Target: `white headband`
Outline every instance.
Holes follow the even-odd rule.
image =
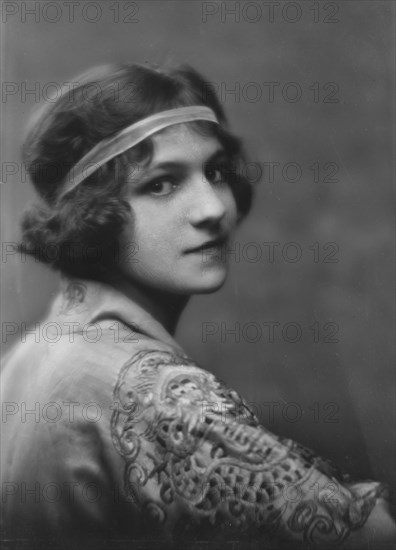
[[[169,126],[177,124],[199,120],[204,120],[219,123],[215,114],[210,108],[203,106],[187,106],[164,111],[157,113],[129,126],[111,138],[103,140],[94,147],[77,163],[73,167],[67,175],[65,179],[65,185],[60,197],[63,197],[99,168],[110,160],[134,146],[153,134]]]

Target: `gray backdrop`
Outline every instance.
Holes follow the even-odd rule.
[[[255,180],[259,167],[263,173],[252,212],[237,234],[237,254],[231,257],[231,274],[224,288],[215,295],[194,297],[183,315],[177,336],[193,358],[237,389],[255,408],[264,424],[280,434],[292,437],[333,459],[356,475],[394,482],[394,347],[394,309],[393,288],[394,244],[393,165],[394,151],[394,3],[389,1],[297,2],[247,2],[150,1],[119,3],[118,14],[114,2],[81,2],[71,10],[64,2],[4,2],[3,21],[7,19],[3,41],[3,108],[2,265],[2,321],[18,328],[42,318],[55,291],[58,278],[45,267],[12,253],[9,243],[18,241],[18,221],[25,205],[34,195],[20,164],[20,146],[27,117],[39,100],[45,100],[57,87],[92,66],[111,61],[163,63],[188,63],[202,71],[220,93],[234,131],[244,137],[252,160],[248,177]],[[5,350],[20,337],[2,334]],[[37,13],[23,13],[22,3]]]

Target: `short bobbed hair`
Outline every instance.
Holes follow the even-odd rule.
[[[24,213],[22,220],[22,240],[19,248],[55,269],[69,275],[95,279],[103,279],[117,260],[117,239],[132,211],[127,199],[127,172],[131,162],[144,162],[152,153],[152,140],[148,138],[139,144],[109,161],[63,197],[65,180],[72,167],[100,141],[111,137],[130,125],[155,113],[178,107],[201,105],[209,107],[216,113],[220,124],[204,121],[189,122],[198,133],[216,137],[223,147],[231,168],[227,172],[227,179],[235,198],[240,220],[249,212],[252,199],[252,186],[243,175],[244,156],[240,141],[228,130],[225,114],[213,89],[197,71],[185,65],[165,72],[136,64],[99,67],[77,78],[59,98],[41,107],[30,123],[23,147],[23,159],[32,182],[40,198],[40,202],[30,205]]]

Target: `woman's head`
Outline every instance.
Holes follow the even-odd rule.
[[[41,204],[32,207],[26,212],[22,223],[23,231],[22,247],[43,261],[66,273],[92,278],[104,278],[109,271],[117,268],[120,236],[125,235],[126,226],[131,228],[138,203],[130,195],[135,183],[150,166],[162,144],[160,136],[173,135],[176,143],[187,127],[190,146],[194,149],[193,134],[202,146],[206,140],[214,147],[223,149],[222,170],[240,218],[249,210],[251,199],[251,186],[240,176],[240,166],[243,161],[239,141],[228,132],[222,108],[215,94],[200,75],[190,68],[179,68],[165,73],[138,65],[102,67],[79,78],[60,98],[44,107],[31,125],[23,149],[23,158],[35,187],[42,199]],[[219,122],[199,121],[176,125],[144,140],[134,147],[110,160],[64,197],[65,183],[74,165],[99,143],[117,134],[127,127],[156,113],[175,108],[202,104],[213,110]],[[201,169],[203,175],[208,169],[207,163]],[[132,234],[129,240],[139,247]],[[154,221],[146,219],[148,227]]]

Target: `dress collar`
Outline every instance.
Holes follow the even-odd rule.
[[[62,276],[60,284],[60,291],[53,303],[50,315],[52,317],[72,319],[83,326],[90,323],[95,323],[106,320],[113,320],[121,322],[133,331],[143,334],[151,338],[159,340],[164,343],[180,349],[179,345],[159,321],[155,319],[152,315],[130,298],[115,288],[105,283],[85,279]]]

